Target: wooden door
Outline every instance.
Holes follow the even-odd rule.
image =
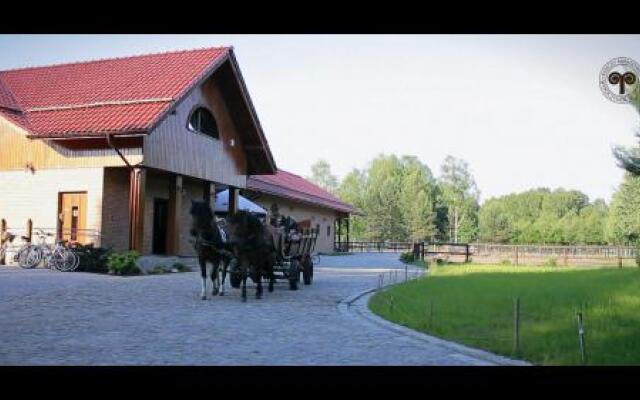
[[[58,238],[72,242],[86,243],[89,239],[86,234],[86,216],[87,192],[68,192],[59,194],[59,213]]]

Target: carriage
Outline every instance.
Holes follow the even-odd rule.
[[[297,290],[301,276],[304,285],[310,285],[313,280],[313,255],[319,231],[312,228],[304,228],[299,232],[294,232],[285,236],[283,253],[274,266],[274,273],[277,279],[288,279],[290,290]]]
[[[275,279],[288,280],[290,290],[297,290],[300,280],[306,285],[312,284],[313,278],[314,258],[318,259],[318,255],[313,255],[319,233],[317,229],[311,228],[303,228],[287,232],[282,232],[281,249],[280,254],[277,255],[273,268]],[[231,286],[237,288],[240,284],[240,276],[231,269],[230,274],[230,280]]]

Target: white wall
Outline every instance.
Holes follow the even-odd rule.
[[[87,191],[87,197],[87,229],[101,230],[102,214],[103,168],[76,168],[74,169],[51,169],[37,170],[33,173],[22,171],[0,171],[0,218],[6,219],[9,229],[21,230],[17,233],[23,234],[28,218],[32,219],[34,228],[57,228],[58,200],[58,192]],[[99,240],[95,245],[100,245]]]

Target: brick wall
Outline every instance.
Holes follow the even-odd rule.
[[[104,195],[102,205],[102,222],[103,246],[112,247],[117,251],[124,251],[128,250],[129,240],[129,212],[128,208],[129,196],[129,171],[125,168],[105,168],[104,173]]]

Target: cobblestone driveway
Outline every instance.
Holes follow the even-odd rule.
[[[9,267],[0,268],[0,365],[130,365],[134,364],[175,365],[412,365],[426,364],[453,365],[488,364],[486,360],[464,354],[438,344],[428,343],[387,328],[362,317],[362,304],[359,312],[346,311],[338,306],[341,300],[375,286],[379,271],[403,267],[397,260],[397,254],[359,254],[340,257],[323,257],[315,272],[313,286],[302,286],[300,291],[289,291],[285,281],[278,282],[273,293],[266,292],[262,300],[255,300],[251,287],[248,303],[241,303],[238,290],[229,289],[226,296],[203,301],[199,299],[200,280],[197,272],[154,276],[118,277],[81,273],[62,273],[45,270],[21,270]]]

